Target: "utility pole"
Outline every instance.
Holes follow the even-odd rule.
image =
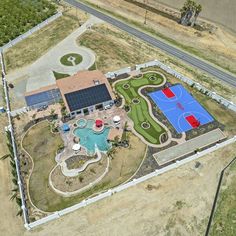
[[[147,16],[148,10],[146,8],[145,13],[144,20],[144,24],[148,23],[147,22]],[[148,4],[148,0],[144,0],[144,5],[147,5]]]

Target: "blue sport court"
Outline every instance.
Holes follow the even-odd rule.
[[[212,116],[199,104],[197,100],[191,96],[183,86],[178,84],[155,92],[149,93],[149,95],[154,102],[167,118],[172,125],[176,130],[179,133],[185,132],[192,129],[208,123],[214,120]]]

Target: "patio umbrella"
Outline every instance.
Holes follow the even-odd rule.
[[[103,121],[98,119],[98,120],[95,121],[96,127],[101,127],[103,125]]]
[[[121,120],[120,116],[114,116],[113,119],[113,121],[117,123],[118,122]]]
[[[80,144],[74,144],[72,148],[75,152],[76,151],[80,150],[81,146]]]

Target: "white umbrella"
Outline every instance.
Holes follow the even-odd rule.
[[[120,116],[114,116],[113,119],[114,122],[119,122],[121,120]]]
[[[76,151],[80,150],[81,146],[80,144],[74,144],[72,148],[75,152]]]

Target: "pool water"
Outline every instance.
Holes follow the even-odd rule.
[[[77,128],[74,130],[74,134],[78,137],[80,138],[80,144],[87,149],[88,154],[92,155],[93,154],[95,153],[95,144],[96,144],[99,150],[102,151],[106,151],[112,146],[107,142],[107,138],[109,131],[110,128],[106,127],[104,128],[103,132],[99,133],[94,133],[94,131],[92,129],[94,122],[94,120],[88,120],[86,125],[85,128]]]
[[[85,126],[87,122],[85,119],[81,119],[77,121],[78,128],[79,126],[81,128]]]

